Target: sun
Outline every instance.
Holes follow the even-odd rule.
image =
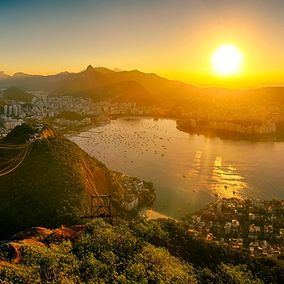
[[[225,76],[231,76],[236,75],[240,73],[243,61],[243,55],[239,49],[235,46],[230,44],[225,44],[227,45],[222,45],[215,50],[212,56],[212,64],[213,72],[218,75]]]

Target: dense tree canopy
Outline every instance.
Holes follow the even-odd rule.
[[[255,284],[264,283],[283,283],[283,260],[277,259],[263,259],[251,258],[245,254],[241,257],[220,247],[215,247],[207,243],[195,240],[188,236],[182,224],[167,220],[147,221],[143,220],[127,221],[121,219],[113,220],[114,224],[110,224],[99,218],[86,225],[82,226],[78,235],[78,229],[60,228],[56,230],[37,229],[34,235],[30,232],[25,237],[25,232],[15,237],[13,241],[3,243],[0,247],[0,279],[9,283],[217,283],[236,284],[251,283]],[[201,264],[200,259],[205,259]]]

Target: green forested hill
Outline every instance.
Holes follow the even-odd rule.
[[[10,173],[0,177],[0,194],[1,198],[0,215],[0,235],[2,239],[20,230],[33,226],[59,226],[62,224],[70,225],[78,222],[82,216],[89,212],[90,200],[90,196],[99,193],[106,193],[111,189],[112,185],[109,176],[109,170],[98,161],[92,158],[78,147],[77,145],[51,130],[46,130],[41,134],[46,137],[39,138],[30,144],[27,155],[19,167]],[[18,127],[5,138],[0,141],[8,145],[16,145],[24,143],[31,133],[35,132],[32,126],[23,125],[25,126]],[[2,168],[5,162],[14,160],[23,150],[14,150],[0,149],[0,159]]]
[[[33,97],[34,96],[18,88],[14,87],[11,87],[7,89],[3,92],[3,98],[7,100],[11,100],[20,101],[22,102],[31,103]]]

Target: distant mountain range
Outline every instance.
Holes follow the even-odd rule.
[[[0,72],[0,89],[6,89],[10,87],[15,87],[20,88],[26,91],[46,91],[51,95],[65,95],[89,97],[96,101],[110,99],[116,101],[134,101],[143,104],[155,104],[167,106],[179,106],[196,108],[202,105],[214,107],[215,104],[221,104],[225,101],[231,100],[246,104],[246,103],[269,104],[272,102],[284,103],[284,87],[270,87],[248,90],[233,90],[222,88],[202,88],[177,81],[169,80],[152,73],[144,73],[137,70],[128,71],[114,70],[102,67],[94,67],[89,65],[84,71],[77,73],[63,72],[58,74],[45,76],[41,75],[32,75],[19,72],[11,76],[7,75],[3,72]]]
[[[7,75],[4,73],[0,73],[0,88],[5,89],[11,87],[15,87],[23,89],[27,91],[36,91],[40,90],[49,92],[52,95],[61,95],[84,96],[90,97],[95,100],[110,99],[128,101],[136,101],[146,103],[157,103],[176,94],[189,92],[194,87],[180,82],[166,79],[151,73],[144,73],[137,70],[127,71],[115,71],[102,67],[92,67],[90,64],[84,71],[77,73],[64,72],[54,75],[43,76],[41,75],[32,75],[18,72],[12,76]]]
[[[11,76],[2,71],[0,71],[0,80],[6,79],[11,77]]]

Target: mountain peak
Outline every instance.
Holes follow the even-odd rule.
[[[10,77],[11,76],[7,74],[3,71],[0,71],[0,79],[5,79]]]
[[[88,65],[88,68],[87,66],[86,71],[93,71],[94,69],[92,65]]]
[[[31,75],[21,72],[17,72],[12,76],[17,77],[24,77],[29,76]]]
[[[64,75],[68,75],[71,73],[68,71],[62,71],[64,72],[60,72],[54,75],[56,76],[59,75],[57,76]]]

